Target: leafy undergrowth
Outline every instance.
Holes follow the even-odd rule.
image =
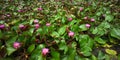
[[[48,1],[45,0],[41,1],[43,0],[36,1],[38,0],[32,1],[28,0],[22,1],[24,0],[1,0],[0,3],[0,60],[120,60],[120,42],[120,19],[120,8],[119,3],[120,1],[109,1],[105,0],[104,2],[100,0],[98,1],[92,0],[86,1],[78,0],[72,1],[74,0],[66,1],[68,0],[63,1],[55,0],[57,1],[52,0]]]

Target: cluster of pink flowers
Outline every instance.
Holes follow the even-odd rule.
[[[93,22],[96,20],[93,18],[88,18],[88,16],[84,17],[84,20],[91,20],[89,21]]]
[[[89,20],[87,21],[95,22],[95,19],[93,18],[88,18],[88,16],[84,17],[84,20]],[[84,25],[88,28],[90,28],[91,25],[89,24]]]

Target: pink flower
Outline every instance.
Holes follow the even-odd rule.
[[[68,18],[68,21],[72,21],[73,20],[70,16],[70,18]]]
[[[93,18],[92,17],[90,21],[93,22],[96,20]]]
[[[39,9],[38,7],[38,11],[41,11],[42,10],[41,6]]]
[[[86,24],[86,27],[89,28],[90,28],[91,25],[90,24]]]
[[[69,37],[73,37],[74,36],[74,32],[70,31],[68,34]]]
[[[10,14],[8,14],[5,16],[10,17]]]
[[[39,24],[35,24],[35,28],[37,29],[41,26]]]
[[[6,27],[4,26],[6,25],[2,24],[0,25],[0,29],[2,29]]]
[[[20,9],[19,11],[18,9],[18,12],[22,12],[24,11]]]
[[[26,27],[24,25],[20,24],[19,27],[20,29],[24,29]]]
[[[79,10],[82,11],[83,11],[84,8],[82,7],[81,6]]]
[[[16,50],[17,49],[21,47],[21,44],[18,42],[14,42],[13,46]]]
[[[42,53],[45,57],[48,52],[49,54],[49,49],[48,48],[44,48],[42,49]]]
[[[85,18],[84,16],[84,20],[88,20],[88,19],[87,15]]]
[[[39,22],[36,18],[34,21],[34,23],[38,23]]]
[[[50,23],[46,23],[46,26],[50,26],[51,24]]]

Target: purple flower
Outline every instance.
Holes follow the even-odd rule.
[[[73,20],[70,16],[70,18],[68,18],[68,21],[72,21]]]
[[[84,25],[88,28],[90,28],[91,25],[89,24]]]
[[[13,45],[14,48],[17,49],[21,47],[21,43],[17,42],[14,42]]]
[[[34,23],[38,23],[39,22],[36,18],[34,21]]]
[[[42,10],[41,6],[39,9],[38,7],[38,11],[41,11]]]
[[[93,22],[96,20],[93,18],[91,18],[90,21]]]
[[[4,26],[6,25],[2,24],[0,25],[0,29],[2,29],[6,27]]]
[[[74,32],[70,31],[68,34],[69,37],[73,37],[74,36]]]
[[[49,52],[49,49],[47,48],[43,48],[42,51],[42,55],[46,56]]]
[[[50,23],[46,23],[46,26],[50,26],[51,24]]]

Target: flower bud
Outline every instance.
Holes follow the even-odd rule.
[[[39,9],[38,7],[38,11],[41,11],[42,10],[41,6]]]
[[[72,21],[73,20],[70,16],[70,18],[68,18],[68,21]]]
[[[46,26],[50,26],[51,24],[50,23],[46,23]]]
[[[82,7],[81,6],[79,10],[82,11],[83,11],[84,8]]]
[[[41,26],[39,24],[35,24],[35,28],[37,29]]]
[[[18,42],[14,42],[13,45],[14,48],[17,49],[21,47],[21,44]]]
[[[19,11],[18,9],[18,12],[22,12],[24,11],[20,9]]]
[[[45,56],[49,53],[49,49],[47,48],[43,48],[42,51],[42,55]]]
[[[5,16],[10,17],[10,14],[8,14]]]
[[[90,21],[93,22],[96,20],[93,18],[91,18]]]
[[[90,28],[91,25],[90,24],[86,24],[86,27],[89,28]]]
[[[35,23],[35,24],[39,22],[36,18],[33,22]]]
[[[70,31],[68,34],[69,37],[73,37],[74,36],[74,32]]]
[[[5,27],[4,23],[3,25],[2,23],[0,26],[0,29],[4,29]]]
[[[21,24],[20,23],[19,28],[23,30],[25,27],[25,26]]]
[[[85,18],[84,16],[84,20],[88,20],[88,19],[87,15]]]

